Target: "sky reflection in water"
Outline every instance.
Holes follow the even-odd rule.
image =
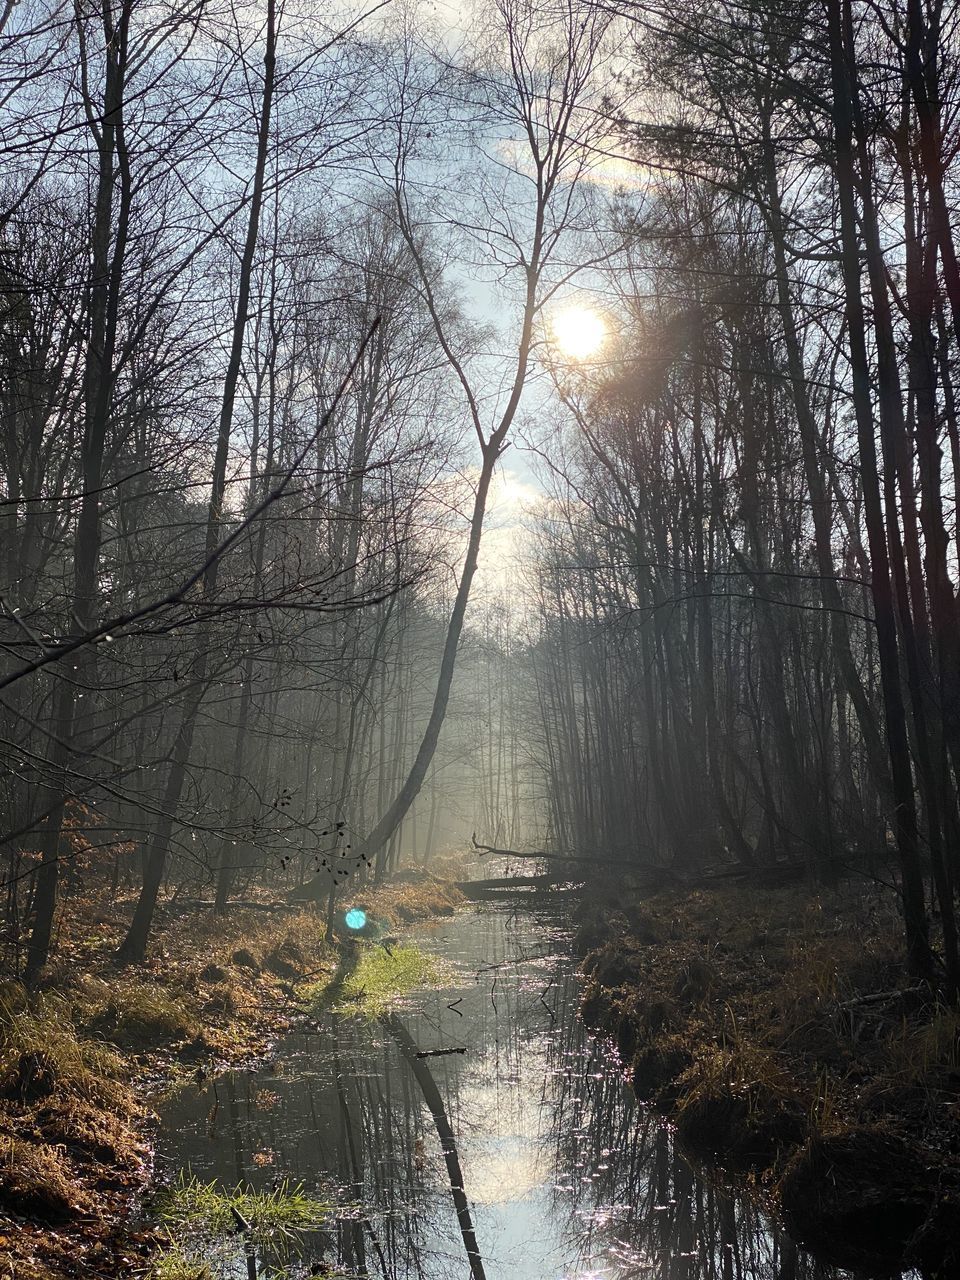
[[[669,1134],[628,1095],[615,1055],[586,1035],[575,1016],[578,988],[565,930],[549,920],[489,908],[418,932],[417,941],[455,967],[454,985],[406,1001],[397,1011],[421,1052],[464,1047],[467,1053],[427,1058],[458,1142],[460,1163],[487,1280],[828,1280],[842,1275],[799,1253],[747,1203],[730,1199],[696,1176],[674,1151]],[[202,1179],[267,1187],[286,1177],[311,1189],[334,1186],[344,1210],[332,1228],[309,1239],[302,1273],[318,1262],[385,1280],[462,1280],[469,1272],[436,1131],[411,1070],[382,1025],[330,1014],[314,1034],[291,1036],[268,1068],[181,1089],[161,1106],[160,1151],[169,1170],[189,1169]]]

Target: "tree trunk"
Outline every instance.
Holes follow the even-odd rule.
[[[897,628],[881,497],[872,405],[872,383],[866,344],[866,323],[861,291],[860,248],[857,225],[851,89],[844,44],[841,0],[827,0],[832,82],[837,189],[841,227],[841,261],[847,309],[847,323],[864,508],[871,565],[871,587],[894,802],[893,822],[902,878],[901,889],[909,969],[914,976],[930,982],[932,969],[920,860],[913,783],[905,712],[902,694]]]
[[[226,467],[247,322],[253,269],[265,183],[275,71],[276,37],[276,0],[267,0],[263,95],[258,126],[258,142],[252,194],[238,282],[237,304],[232,327],[231,349],[223,387],[206,532],[205,555],[207,566],[202,582],[203,599],[209,603],[215,592],[220,560],[212,556],[219,540],[226,481]],[[117,958],[126,963],[143,962],[165,865],[172,827],[179,805],[200,706],[206,690],[207,655],[207,627],[199,627],[194,662],[194,690],[184,705],[164,794],[163,812],[148,855],[142,891],[129,929],[119,949]]]

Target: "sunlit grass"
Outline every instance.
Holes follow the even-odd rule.
[[[435,985],[442,979],[444,970],[437,958],[412,945],[395,945],[388,949],[380,945],[363,945],[355,943],[345,949],[336,973],[321,981],[302,988],[300,992],[316,1014],[331,1007],[340,1012],[359,1011],[371,1017],[378,1017],[395,1000],[420,987]]]
[[[116,1054],[105,1045],[80,1037],[72,1023],[66,1003],[54,997],[38,997],[31,1007],[16,1008],[9,1004],[0,1005],[0,1092],[48,1096],[55,1092],[67,1093],[95,1104],[115,1107],[130,1101],[121,1081],[122,1065]],[[26,1067],[38,1078],[28,1083],[22,1078]]]
[[[144,1049],[188,1039],[197,1033],[200,1024],[181,1001],[158,984],[146,983],[139,979],[113,983],[102,1005],[91,1009],[87,1023],[88,1030],[122,1048]]]
[[[213,1280],[213,1272],[207,1263],[191,1255],[171,1237],[170,1245],[162,1250],[152,1262],[147,1280]]]
[[[317,1229],[329,1214],[330,1204],[306,1192],[301,1184],[284,1183],[268,1191],[224,1190],[215,1181],[205,1182],[182,1172],[177,1183],[160,1193],[156,1205],[158,1219],[172,1230],[216,1235],[234,1233],[240,1224],[237,1215],[250,1225],[254,1239],[269,1239],[275,1244],[278,1237],[285,1237],[292,1243],[300,1232]]]
[[[215,1181],[205,1182],[183,1172],[176,1183],[159,1194],[154,1205],[155,1216],[168,1233],[170,1243],[154,1260],[149,1280],[209,1280],[212,1262],[217,1270],[241,1257],[246,1247],[251,1246],[258,1259],[273,1265],[301,1255],[304,1235],[323,1226],[331,1211],[330,1203],[306,1192],[302,1184],[283,1182],[270,1190],[224,1189]]]
[[[440,979],[441,970],[437,959],[413,945],[397,945],[389,951],[379,945],[364,952],[355,968],[343,981],[341,1005],[352,1005],[360,1008],[371,1016],[378,1016],[395,1000],[414,989],[435,983]]]

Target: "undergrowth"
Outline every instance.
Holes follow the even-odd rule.
[[[195,1012],[157,983],[129,979],[110,984],[104,999],[96,1004],[86,1019],[86,1026],[89,1032],[123,1048],[138,1050],[154,1048],[190,1039],[199,1032],[201,1024]]]
[[[960,1014],[931,1002],[907,977],[895,895],[876,885],[843,884],[828,890],[805,887],[745,893],[728,887],[632,896],[619,890],[609,903],[583,905],[578,935],[587,982],[581,1009],[583,1019],[611,1034],[638,1094],[671,1117],[683,1144],[721,1170],[734,1172],[785,1213],[796,1233],[841,1265],[914,1265],[921,1243],[943,1274],[944,1242],[960,1224],[960,1117],[956,1104],[960,1065]],[[940,1205],[940,1218],[926,1217],[932,1203]]]

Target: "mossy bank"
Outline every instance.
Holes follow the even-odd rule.
[[[835,1265],[885,1274],[916,1266],[931,1280],[960,1275],[960,1016],[904,985],[894,898],[883,889],[846,887],[824,892],[780,889],[742,894],[735,887],[641,894],[618,885],[616,895],[595,895],[579,911],[577,940],[586,980],[581,1012],[586,1023],[612,1036],[638,1098],[659,1108],[673,1123],[682,1147],[726,1181],[751,1188],[798,1240]]]

